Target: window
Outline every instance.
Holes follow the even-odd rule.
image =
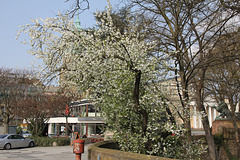
[[[2,139],[6,137],[8,135],[0,135],[0,139]]]
[[[14,136],[12,135],[7,138],[9,139],[14,139]]]

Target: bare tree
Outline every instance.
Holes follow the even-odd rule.
[[[132,0],[133,4],[141,9],[137,12],[142,12],[155,21],[155,27],[150,27],[150,32],[154,34],[153,38],[159,41],[159,45],[164,52],[172,53],[171,56],[174,62],[172,70],[175,74],[175,78],[182,111],[179,115],[182,119],[187,130],[187,135],[189,142],[191,139],[190,114],[190,107],[189,102],[192,100],[189,94],[191,88],[194,88],[194,99],[196,102],[198,110],[206,114],[204,106],[204,82],[206,74],[206,69],[213,64],[214,59],[207,55],[206,48],[209,45],[214,46],[215,40],[220,36],[228,21],[234,18],[238,13],[234,10],[228,10],[223,12],[220,1],[211,0],[203,1],[190,0],[170,1],[164,0],[160,1],[156,0]],[[203,116],[202,121],[206,135],[211,160],[217,158],[217,154],[215,150],[214,141],[210,128],[208,118],[207,116]]]
[[[0,115],[2,119],[4,126],[4,133],[8,133],[8,127],[10,122],[14,119],[15,115],[14,111],[16,108],[16,103],[21,99],[25,99],[28,95],[33,94],[40,91],[35,87],[35,85],[33,84],[37,83],[41,84],[39,80],[38,79],[28,76],[33,75],[32,72],[24,70],[10,69],[0,68],[0,97],[0,103],[1,107],[0,111]]]
[[[16,80],[14,76],[12,75],[11,74],[11,70],[9,69],[5,69],[1,68],[0,71],[0,79],[1,97],[0,101],[1,105],[0,113],[4,126],[4,134],[7,134],[8,132],[8,126],[10,122],[14,118],[12,102],[15,101],[15,91],[17,86],[14,84],[16,84]]]
[[[67,103],[69,103],[69,98],[65,96],[61,95],[54,94],[52,95],[37,94],[35,95],[29,96],[26,98],[21,100],[16,104],[17,108],[17,110],[15,110],[16,114],[22,115],[20,116],[24,119],[25,119],[28,124],[28,128],[33,135],[36,136],[41,136],[43,135],[43,131],[46,126],[47,122],[50,118],[54,116],[63,114]]]
[[[71,0],[73,1],[69,0],[64,1],[72,4],[71,9],[68,10],[64,13],[70,15],[72,18],[75,14],[79,13],[77,14],[84,12],[84,11],[89,9],[90,8],[90,4],[88,0]]]
[[[76,14],[80,14],[85,11],[90,9],[91,5],[90,1],[88,0],[67,0],[64,2],[71,4],[71,6],[67,11],[66,9],[65,14],[69,15],[71,18],[75,16]],[[118,6],[120,4],[122,4],[127,0],[119,0],[117,4],[115,5]]]
[[[239,30],[228,33],[226,33],[220,37],[220,39],[212,52],[213,55],[219,60],[216,65],[213,66],[207,69],[207,81],[206,89],[208,93],[209,94],[214,95],[214,96],[217,101],[218,102],[222,101],[224,102],[227,98],[229,103],[231,111],[232,111],[233,125],[235,129],[235,137],[237,142],[239,142],[239,138],[237,130],[236,115],[236,107],[240,100],[240,60],[239,62],[240,54],[239,40],[240,36],[240,30]]]
[[[240,4],[239,0],[220,0],[220,1],[222,4],[224,8],[234,10],[238,12],[240,12]]]
[[[8,129],[9,123],[13,120],[15,116],[14,112],[15,106],[14,104],[20,99],[25,97],[30,86],[30,83],[33,83],[33,80],[29,80],[25,71],[21,70],[17,70],[11,69],[0,68],[0,96],[1,94],[0,100],[1,110],[0,108],[0,113],[4,126],[4,134],[8,133]]]

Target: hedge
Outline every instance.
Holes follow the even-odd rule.
[[[70,141],[71,141],[69,137],[56,137],[52,138],[48,137],[32,137],[32,139],[34,139],[36,147],[37,146],[42,146],[46,147],[53,146],[53,143],[56,142],[56,145],[59,146],[63,146],[70,145]]]

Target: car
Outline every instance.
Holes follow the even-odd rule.
[[[4,135],[0,135],[0,148],[8,150],[12,148],[31,147],[34,147],[35,143],[34,140],[25,138],[23,136],[16,134],[6,134]]]
[[[22,136],[26,138],[27,137],[31,137],[33,135],[28,131],[23,131],[22,134]]]

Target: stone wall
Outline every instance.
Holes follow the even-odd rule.
[[[103,142],[95,143],[88,147],[88,160],[175,160],[173,159],[165,158],[161,157],[146,155],[134,153],[126,152],[112,149],[102,148],[100,147],[102,146],[106,147],[107,145],[111,145],[114,143],[110,141],[105,141]]]

